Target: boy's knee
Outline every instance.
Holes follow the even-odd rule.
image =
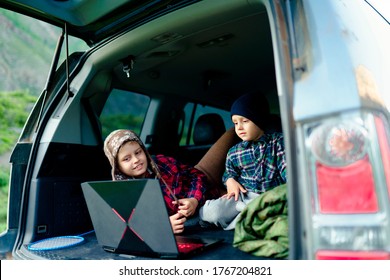
[[[213,223],[213,224],[218,222],[220,220],[221,216],[221,212],[219,207],[215,207],[217,206],[209,200],[210,201],[206,201],[205,205],[202,206],[199,211],[199,215],[200,219],[206,222]]]
[[[232,219],[240,212],[236,210],[235,204],[236,203],[233,198],[229,199],[220,199],[214,200],[208,200],[201,208],[199,212],[200,219],[206,222],[218,225],[222,222],[223,223]]]

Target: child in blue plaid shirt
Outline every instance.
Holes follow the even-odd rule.
[[[283,135],[281,132],[270,132],[267,128],[267,123],[270,119],[269,106],[267,101],[262,94],[257,92],[243,95],[234,102],[231,108],[231,114],[236,134],[242,141],[229,149],[226,160],[225,169],[222,180],[227,190],[226,194],[217,199],[207,200],[205,204],[200,210],[200,222],[202,226],[213,225],[219,226],[227,230],[234,229],[235,225],[240,213],[248,203],[260,194],[282,184],[286,183],[286,162]]]

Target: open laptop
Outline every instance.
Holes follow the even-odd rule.
[[[127,181],[97,181],[85,182],[81,184],[83,192],[95,231],[98,242],[106,251],[123,254],[137,255],[164,258],[186,258],[190,255],[202,251],[207,247],[220,243],[224,239],[219,239],[197,238],[174,235],[172,229],[160,186],[158,179],[135,179]]]

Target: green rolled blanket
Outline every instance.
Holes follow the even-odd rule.
[[[251,201],[241,213],[236,225],[234,235],[233,246],[245,252],[258,256],[274,258],[284,258],[288,257],[288,252],[289,244],[288,239],[287,196],[287,186],[285,184],[274,188],[260,195]]]

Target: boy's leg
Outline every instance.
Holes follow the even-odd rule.
[[[248,192],[246,193],[240,193],[238,201],[235,201],[233,196],[229,199],[223,198],[222,197],[218,199],[206,201],[205,205],[200,208],[199,212],[200,224],[204,226],[211,224],[216,226],[221,227],[226,230],[230,230],[234,229],[236,223],[241,212],[246,206],[249,203],[255,198],[260,195],[252,192]]]
[[[236,208],[237,203],[234,199],[234,197],[229,199],[225,198],[221,198],[212,200],[207,200],[203,206],[199,209],[200,224],[204,226],[208,224],[214,225],[226,229],[229,225],[240,212]]]

